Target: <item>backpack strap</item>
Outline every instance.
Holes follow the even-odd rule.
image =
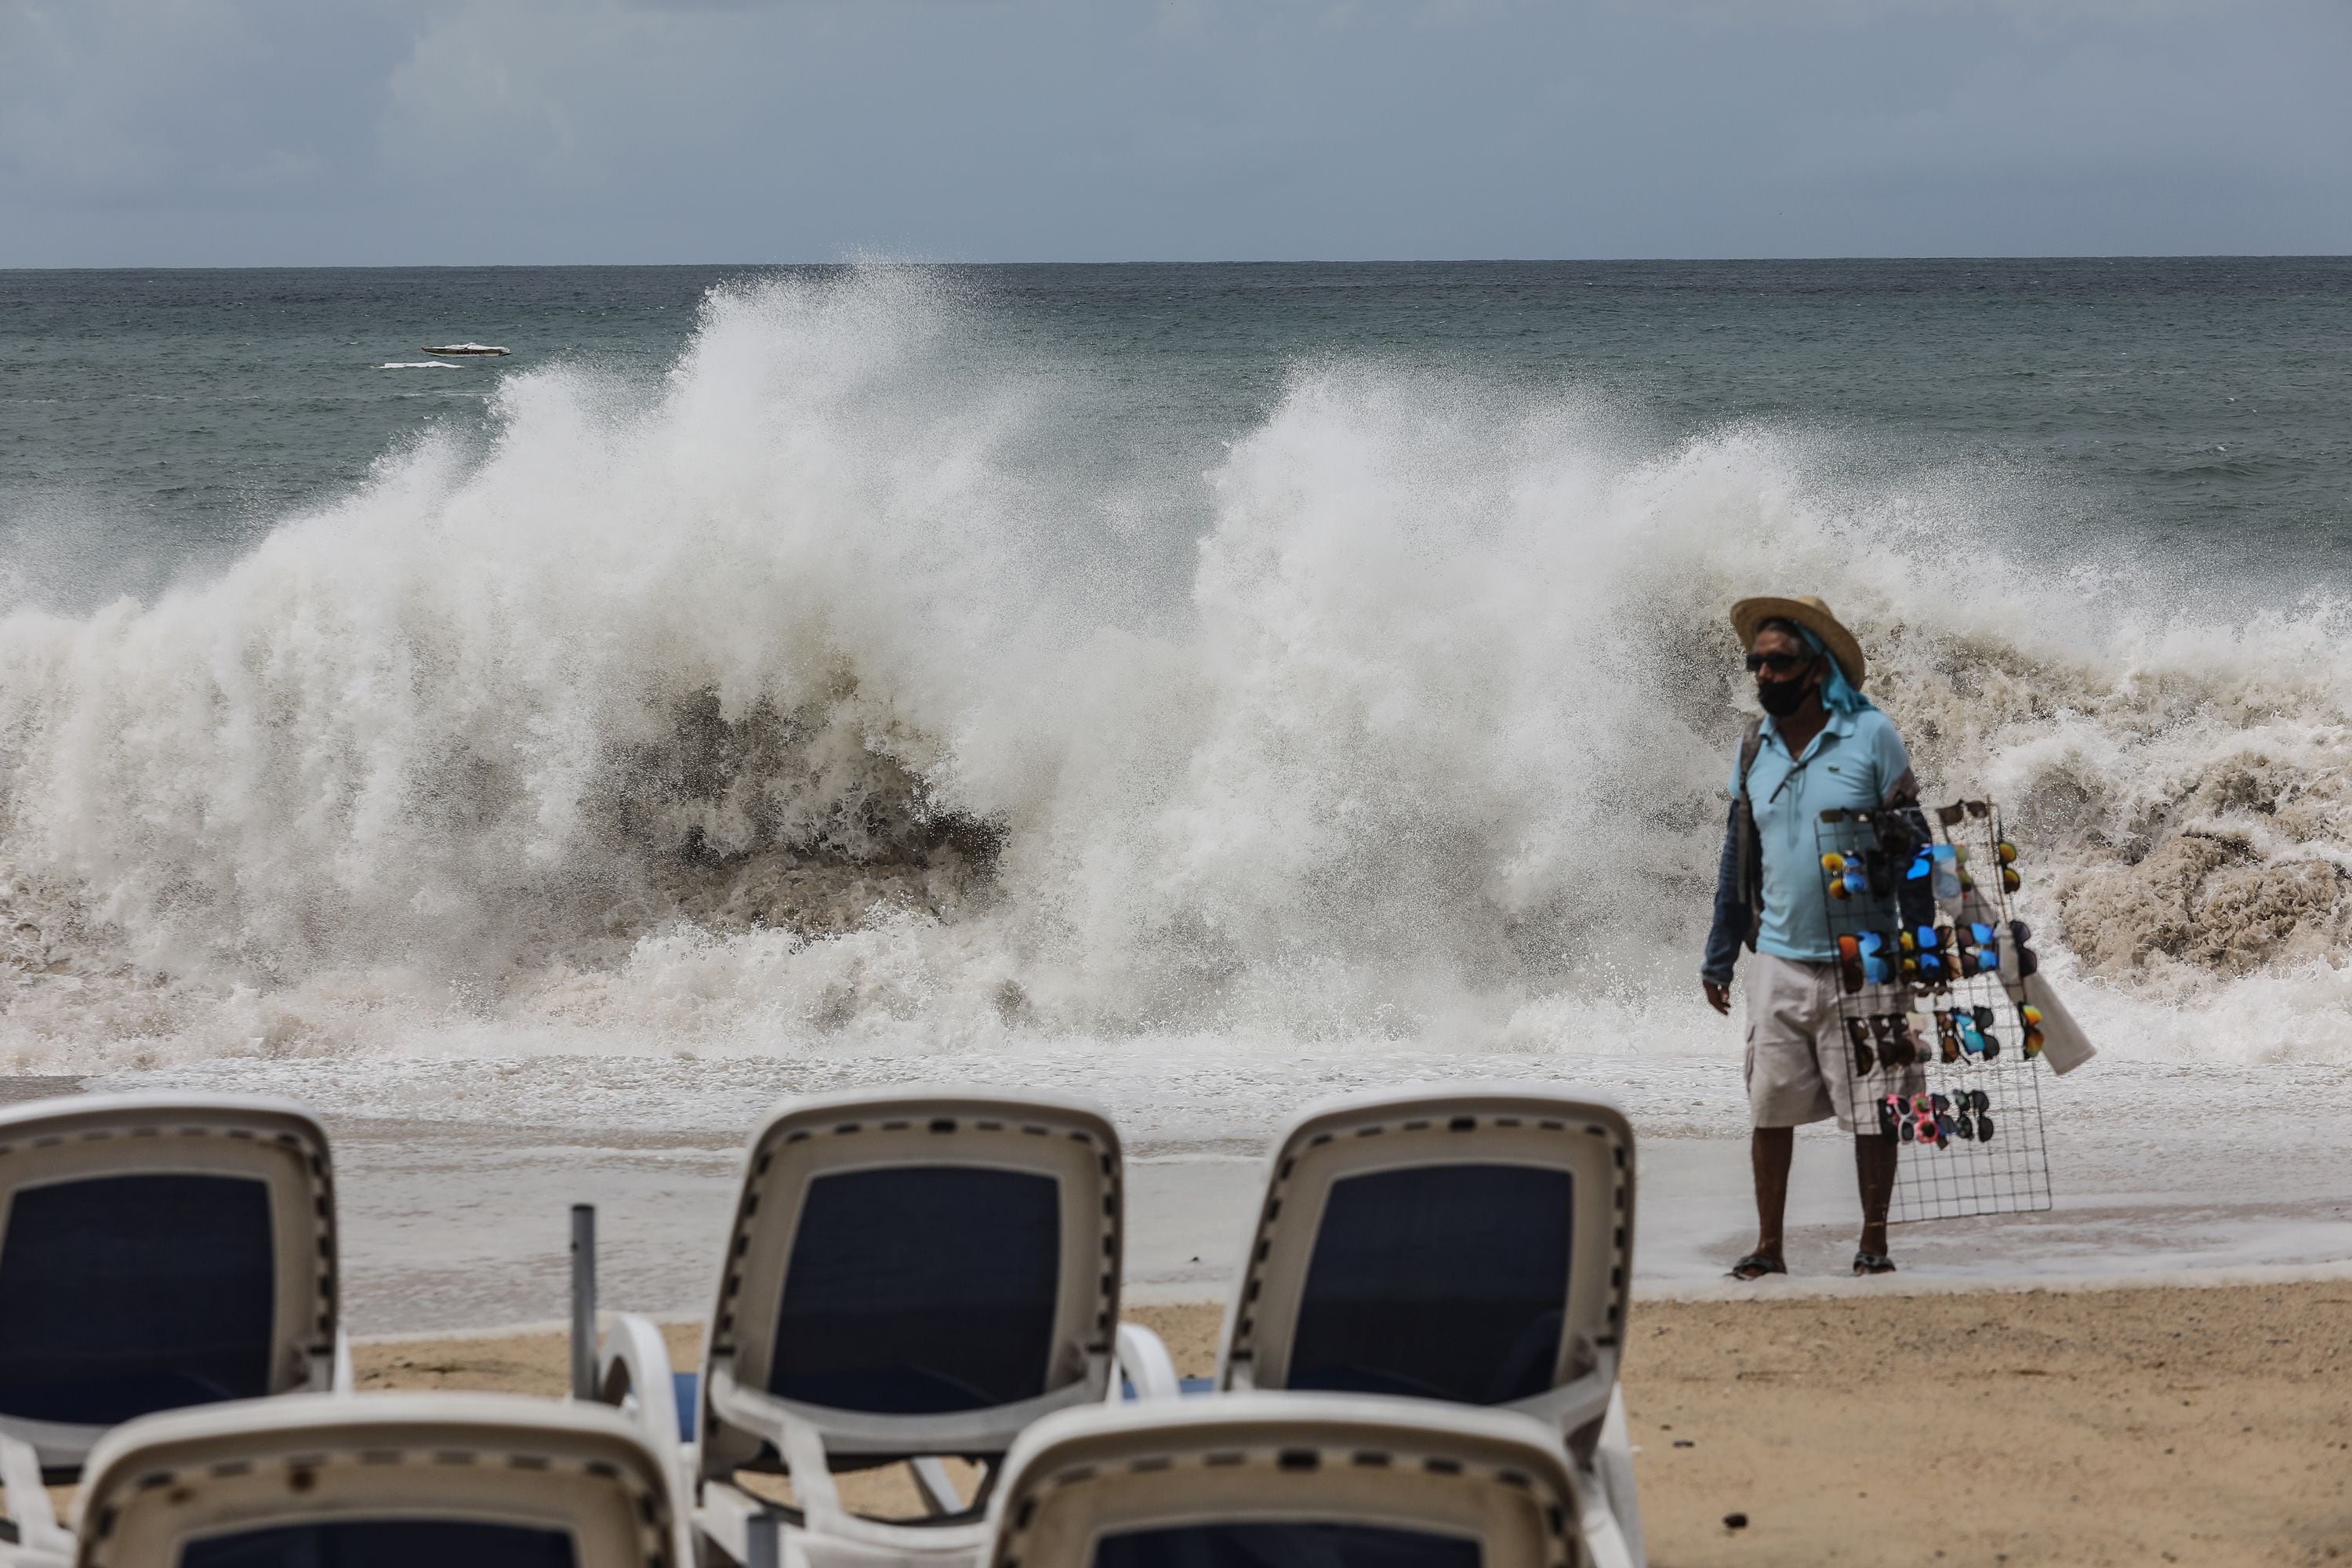
[[[1740,797],[1744,802],[1748,798],[1748,779],[1762,746],[1761,718],[1750,717],[1744,726],[1738,755],[1737,774]]]

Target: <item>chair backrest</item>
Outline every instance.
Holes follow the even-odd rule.
[[[1522,1414],[1356,1396],[1280,1394],[1148,1403],[1063,1413],[1037,1425],[1014,1446],[991,1510],[992,1531],[983,1568],[1583,1568],[1588,1562],[1577,1483],[1558,1434]]]
[[[786,1104],[754,1134],[709,1331],[698,1428],[700,1473],[712,1478],[760,1461],[763,1439],[720,1407],[735,1397],[819,1434],[830,1454],[881,1457],[1001,1454],[1023,1426],[1053,1408],[1106,1394],[1118,1320],[1122,1205],[1120,1151],[1113,1127],[1100,1113],[1075,1102],[922,1091],[819,1097]]]
[[[1519,1408],[1578,1429],[1600,1418],[1616,1374],[1632,1263],[1634,1166],[1631,1123],[1613,1103],[1535,1086],[1493,1085],[1378,1093],[1324,1103],[1304,1113],[1275,1145],[1258,1219],[1225,1327],[1219,1386],[1388,1394]]]
[[[0,1110],[0,1434],[30,1443],[47,1469],[70,1472],[108,1427],[158,1410],[330,1386],[338,1326],[335,1213],[327,1137],[315,1118],[290,1103],[222,1097],[91,1095],[30,1103]]]
[[[231,1404],[144,1418],[110,1433],[92,1454],[76,1521],[78,1568],[690,1568],[667,1468],[619,1413],[604,1406],[491,1394],[409,1393],[301,1396]]]

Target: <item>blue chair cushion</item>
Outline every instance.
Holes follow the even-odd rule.
[[[1044,1173],[943,1165],[916,1165],[830,1173],[810,1182],[795,1231],[777,1318],[769,1392],[786,1399],[823,1407],[889,1415],[928,1415],[989,1408],[1045,1393],[1061,1270],[1061,1199],[1058,1181]]]
[[[276,1293],[276,1247],[268,1184],[254,1177],[156,1173],[95,1177],[18,1189],[9,1203],[0,1250],[0,1414],[73,1425],[110,1426],[152,1412],[268,1394]]]
[[[1287,1388],[1414,1396],[1479,1405],[1504,1404],[1538,1394],[1550,1387],[1559,1354],[1573,1229],[1573,1174],[1562,1169],[1497,1163],[1462,1163],[1410,1167],[1345,1177],[1333,1183],[1313,1249],[1293,1338]]]
[[[1320,1522],[1256,1522],[1249,1523],[1176,1526],[1109,1534],[1097,1542],[1091,1568],[1479,1568],[1483,1554],[1477,1539],[1384,1526]]]
[[[565,1531],[482,1521],[390,1519],[319,1521],[225,1533],[192,1541],[181,1552],[178,1568],[411,1568],[428,1563],[434,1568],[573,1568],[576,1560],[572,1535]]]

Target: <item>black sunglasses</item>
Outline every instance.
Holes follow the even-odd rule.
[[[1749,653],[1746,658],[1746,668],[1751,675],[1769,668],[1778,675],[1810,665],[1813,661],[1809,658],[1780,652],[1764,654]]]

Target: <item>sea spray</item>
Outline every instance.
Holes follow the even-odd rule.
[[[426,438],[337,505],[289,521],[219,576],[79,618],[20,612],[0,626],[0,854],[16,986],[1,1042],[17,1067],[62,1071],[219,1057],[533,1048],[819,1050],[866,1041],[943,1051],[1036,1037],[1403,1041],[1607,1054],[1727,1050],[1736,1037],[1699,1007],[1694,978],[1743,691],[1725,606],[1752,591],[1821,592],[1857,630],[1931,796],[1994,793],[2026,846],[2027,910],[2105,1044],[2126,1054],[2352,1060],[2339,977],[2348,819],[2343,614],[2327,605],[2238,619],[2201,613],[2120,556],[2064,577],[2026,567],[2000,515],[2015,481],[1857,465],[1834,438],[1736,426],[1674,444],[1643,440],[1601,399],[1516,392],[1371,362],[1307,364],[1213,469],[1141,494],[1061,441],[1069,395],[971,352],[980,307],[889,269],[718,291],[689,349],[650,391],[572,365],[506,377],[487,449]],[[1198,534],[1189,574],[1123,546],[1137,510]]]

